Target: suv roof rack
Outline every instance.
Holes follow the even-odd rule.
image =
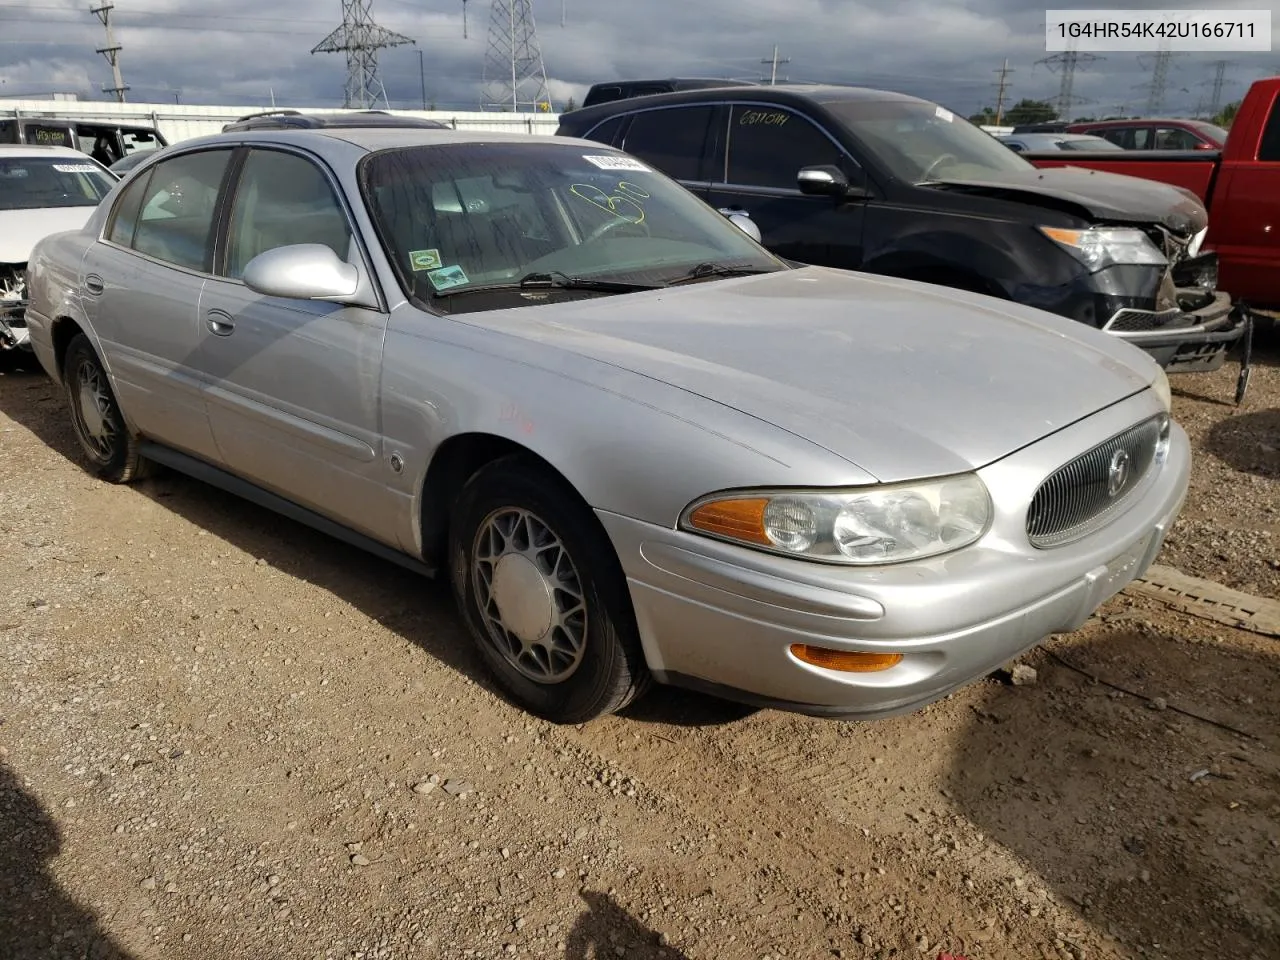
[[[221,131],[226,132],[272,129],[330,129],[384,127],[430,129],[451,129],[440,121],[414,117],[398,116],[380,110],[368,110],[345,113],[326,113],[304,114],[296,110],[281,109],[250,114],[224,125]]]

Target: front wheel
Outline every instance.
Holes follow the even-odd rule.
[[[451,579],[459,609],[486,664],[505,692],[523,709],[556,723],[579,723],[617,711],[638,697],[650,682],[625,581],[612,547],[584,504],[541,466],[514,456],[483,467],[464,488],[450,526]]]
[[[112,483],[126,483],[145,475],[149,463],[139,455],[137,439],[127,428],[105,370],[90,341],[83,333],[77,333],[68,346],[63,365],[65,387],[75,433],[92,471],[97,477]]]

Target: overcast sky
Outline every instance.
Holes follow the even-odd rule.
[[[852,83],[924,96],[966,115],[995,102],[995,82],[1005,57],[1011,66],[1009,97],[1054,98],[1061,78],[1052,65],[1035,63],[1044,57],[1044,0],[648,0],[532,0],[551,95],[558,109],[569,96],[580,100],[590,82],[677,75],[760,78],[776,42],[781,59],[779,79]],[[341,20],[341,0],[115,0],[114,20],[129,101],[259,105],[274,98],[280,106],[341,106],[346,67],[344,55],[309,53]],[[379,53],[380,75],[392,107],[421,108],[420,50],[428,98],[442,109],[478,109],[491,4],[486,0],[467,2],[468,38],[463,37],[462,0],[373,0],[374,20],[417,41]],[[99,100],[112,75],[96,48],[104,45],[104,31],[84,0],[0,0],[0,97],[70,92]],[[1215,59],[1231,58],[1222,102],[1238,98],[1254,78],[1280,73],[1280,42],[1272,53],[1182,54],[1173,58],[1163,113],[1189,115],[1209,101]],[[1150,78],[1137,54],[1112,54],[1077,69],[1073,116],[1142,111],[1148,93],[1139,86]],[[1271,8],[1274,28],[1280,28],[1280,0],[1196,0],[1191,8]],[[1127,0],[1131,9],[1178,5]],[[1055,7],[1087,6],[1077,2],[1050,4]]]

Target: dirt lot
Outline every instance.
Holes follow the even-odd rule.
[[[936,958],[943,950],[973,958],[1180,958],[1275,960],[1280,950],[1280,641],[1174,613],[1149,600],[1122,595],[1078,634],[1055,639],[1027,660],[1040,671],[1034,686],[982,681],[915,715],[872,724],[811,720],[658,689],[625,715],[575,729],[533,721],[496,696],[466,645],[445,589],[172,473],[128,489],[100,484],[80,470],[62,398],[41,374],[13,372],[0,380],[0,957],[9,958],[548,958]],[[1230,407],[1235,364],[1212,376],[1175,378],[1176,411],[1198,446],[1194,496],[1160,562],[1263,595],[1280,596],[1280,349],[1262,356],[1246,407]]]

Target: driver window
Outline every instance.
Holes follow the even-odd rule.
[[[727,150],[727,184],[797,190],[797,174],[802,167],[833,164],[846,170],[848,164],[841,149],[810,121],[790,111],[770,106],[734,105],[730,116]]]
[[[247,157],[236,191],[231,213],[225,276],[240,279],[246,265],[259,254],[279,247],[297,244],[319,244],[327,246],[342,260],[348,260],[352,235],[347,218],[326,177],[315,163],[299,155],[256,148]]]

